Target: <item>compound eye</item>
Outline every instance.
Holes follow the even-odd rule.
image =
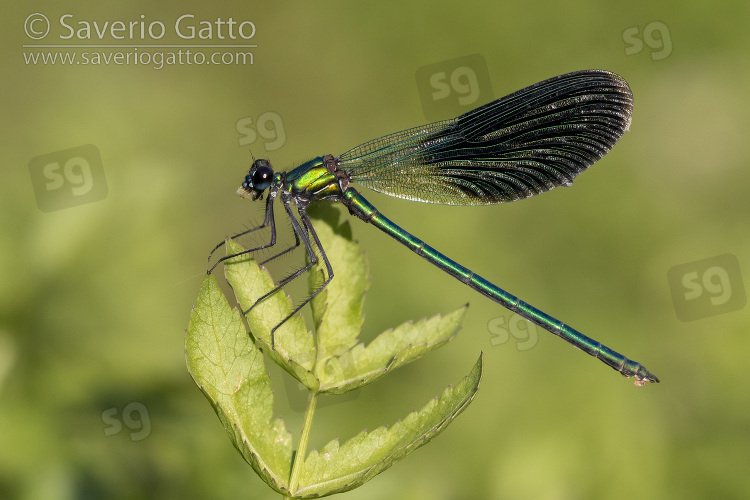
[[[274,174],[273,170],[268,166],[264,165],[259,167],[252,173],[252,184],[254,189],[262,191],[268,188],[272,183]]]

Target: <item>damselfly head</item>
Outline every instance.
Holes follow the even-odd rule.
[[[262,199],[263,192],[271,186],[274,178],[274,173],[269,161],[264,159],[259,159],[254,161],[248,174],[237,192],[241,197],[254,200]]]

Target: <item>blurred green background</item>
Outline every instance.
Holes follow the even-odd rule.
[[[526,341],[508,312],[436,270],[375,229],[352,220],[354,235],[367,251],[372,279],[364,339],[407,320],[448,312],[472,302],[462,332],[451,344],[358,393],[345,404],[321,404],[311,438],[313,447],[400,419],[467,373],[480,350],[485,352],[485,375],[477,399],[443,435],[344,499],[582,498],[746,498],[750,490],[750,405],[744,380],[750,339],[742,280],[750,279],[748,92],[749,4],[740,1],[680,4],[575,2],[301,2],[232,4],[196,2],[67,3],[42,1],[4,5],[2,24],[2,167],[0,174],[0,499],[277,498],[234,451],[216,416],[185,370],[184,331],[205,270],[206,255],[220,239],[260,220],[262,207],[233,195],[254,154],[285,170],[321,153],[339,154],[369,139],[426,122],[416,75],[419,68],[475,54],[484,58],[495,98],[557,74],[598,67],[622,74],[633,88],[635,107],[631,129],[608,156],[577,180],[574,187],[510,205],[478,208],[429,206],[362,191],[387,216],[491,281],[645,365],[662,379],[662,384],[640,388],[544,331]],[[159,44],[241,43],[237,40],[181,40],[172,33],[175,18],[252,20],[256,28],[253,65],[100,65],[26,64],[31,43],[145,44],[150,40],[60,40],[62,14],[70,21],[163,21],[168,31]],[[99,201],[43,212],[39,207],[53,195],[34,190],[31,160],[46,154],[66,160],[64,151],[90,143],[99,150],[107,189]],[[285,375],[268,365],[277,382],[276,411],[298,435],[302,415],[294,404],[294,385],[277,381]],[[34,42],[24,33],[24,21],[38,12],[54,23],[48,38]],[[705,300],[729,294],[732,312]],[[735,255],[740,269],[724,266],[723,254]],[[698,318],[681,322],[678,309]]]

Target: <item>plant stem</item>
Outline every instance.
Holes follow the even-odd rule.
[[[310,391],[308,400],[308,404],[305,415],[304,423],[299,445],[296,451],[290,479],[290,492],[295,492],[298,485],[298,475],[305,457],[308,442],[318,395],[317,391]]]

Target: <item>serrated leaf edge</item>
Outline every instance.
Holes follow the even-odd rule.
[[[398,421],[391,426],[381,426],[370,432],[362,431],[342,445],[338,444],[338,438],[332,440],[322,448],[331,454],[331,449],[335,448],[335,453],[339,453],[356,441],[362,442],[367,439],[382,433],[392,432],[397,426],[404,425],[410,418],[414,419],[434,405],[439,404],[440,400],[449,398],[457,387],[469,380],[474,379],[470,395],[462,401],[458,407],[434,426],[429,428],[414,440],[401,446],[392,448],[386,455],[375,463],[359,471],[336,477],[309,485],[300,485],[293,494],[293,498],[298,499],[314,498],[348,491],[360,486],[425,444],[442,432],[459,414],[465,410],[475,397],[480,385],[483,371],[483,353],[479,357],[469,374],[465,376],[455,385],[450,385],[444,389],[440,395],[429,400],[421,409],[410,412],[405,418]],[[320,453],[316,450],[312,450],[305,459],[303,470],[314,460],[318,459]],[[324,486],[333,483],[340,483],[346,481],[343,485],[327,492]],[[308,490],[311,494],[304,494]],[[314,492],[309,490],[314,487]]]

